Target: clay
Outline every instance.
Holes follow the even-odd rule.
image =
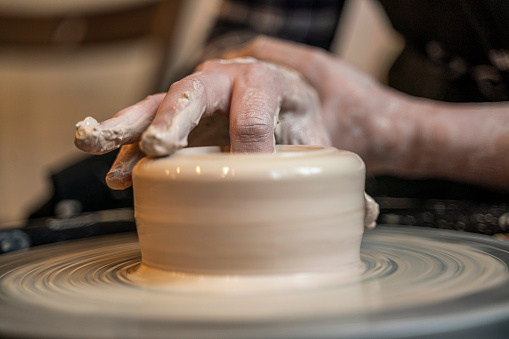
[[[184,149],[167,158],[144,158],[133,170],[133,183],[135,198],[135,211],[143,263],[148,268],[181,274],[282,276],[289,274],[328,274],[347,276],[358,274],[364,269],[360,259],[360,244],[366,221],[373,228],[376,217],[376,203],[372,200],[366,205],[364,192],[365,168],[361,159],[355,154],[337,149],[311,146],[277,146],[275,154],[244,154],[222,153],[218,147],[201,147]]]

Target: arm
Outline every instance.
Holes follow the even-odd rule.
[[[412,97],[383,86],[330,54],[317,49],[267,38],[258,38],[241,50],[231,53],[226,57],[252,56],[258,59],[289,66],[299,71],[317,91],[321,101],[324,117],[334,146],[356,152],[364,158],[369,172],[376,174],[391,174],[415,178],[434,177],[485,185],[503,190],[509,190],[509,128],[509,103],[448,103]]]
[[[391,97],[395,97],[394,101],[400,102],[399,113],[408,120],[413,121],[412,134],[408,137],[410,148],[405,151],[403,146],[394,145],[395,149],[400,151],[405,160],[400,166],[395,164],[396,159],[390,157],[382,167],[384,171],[404,176],[421,177],[436,177],[479,184],[509,191],[509,113],[509,103],[482,103],[454,104],[414,98],[391,92]],[[379,128],[379,134],[383,134],[383,128]],[[388,155],[392,154],[397,155],[397,151],[393,153],[389,150]]]
[[[253,57],[257,59],[214,60],[202,64],[195,73],[172,85],[168,93],[155,96],[125,110],[87,132],[83,126],[78,125],[76,137],[77,146],[92,153],[104,152],[140,140],[142,151],[151,156],[165,156],[186,145],[187,134],[203,116],[226,115],[230,121],[230,135],[232,150],[239,152],[271,152],[274,142],[274,132],[279,143],[333,145],[359,154],[365,160],[368,172],[376,174],[393,174],[410,177],[437,177],[486,185],[509,191],[509,161],[503,156],[509,152],[509,138],[505,130],[509,123],[508,104],[448,104],[411,97],[387,88],[323,50],[268,38],[258,38],[241,50],[229,53],[225,58]],[[141,154],[137,147],[121,152],[108,177],[108,184],[113,188],[121,189],[130,185],[130,171]],[[105,149],[96,142],[105,136],[117,138]],[[87,138],[91,133],[97,137]],[[298,70],[302,76],[291,70]]]

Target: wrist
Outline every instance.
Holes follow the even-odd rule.
[[[370,146],[367,150],[366,163],[368,173],[373,174],[381,174],[400,175],[405,176],[416,173],[418,170],[420,159],[418,151],[419,131],[419,125],[418,118],[422,116],[412,99],[393,90],[380,86],[374,93],[375,100],[370,108],[369,130],[368,141]]]

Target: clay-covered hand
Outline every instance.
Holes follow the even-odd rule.
[[[400,168],[406,165],[402,163],[408,153],[411,139],[416,127],[416,120],[404,110],[407,104],[401,94],[384,86],[373,78],[350,65],[336,56],[324,50],[292,42],[261,36],[253,40],[242,49],[234,50],[225,54],[225,58],[252,57],[261,60],[290,67],[302,74],[319,95],[322,116],[326,123],[333,146],[360,154],[366,164],[369,173],[375,173],[387,170],[391,165]]]
[[[298,73],[285,66],[280,66],[250,58],[244,57],[227,60],[214,60],[208,61],[198,67],[195,73],[173,84],[167,93],[153,95],[138,103],[119,112],[112,118],[101,123],[89,117],[77,124],[75,143],[78,148],[93,154],[102,154],[123,146],[107,177],[107,184],[114,189],[123,189],[131,186],[131,171],[136,163],[144,154],[155,157],[170,155],[178,149],[186,146],[189,133],[202,118],[218,115],[223,115],[229,117],[229,129],[231,148],[232,152],[272,152],[276,142],[286,144],[299,144],[330,145],[330,137],[323,118],[321,105],[316,92]]]
[[[226,56],[234,58],[248,56],[276,64],[288,66],[300,72],[317,92],[320,99],[322,117],[325,121],[334,146],[358,153],[363,159],[370,174],[387,174],[416,178],[439,178],[484,185],[500,190],[509,191],[509,157],[505,156],[509,151],[509,113],[508,102],[488,103],[449,103],[410,96],[383,85],[331,54],[319,49],[271,38],[258,37],[241,49],[231,52]]]

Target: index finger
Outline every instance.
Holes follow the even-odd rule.
[[[152,123],[142,135],[140,147],[148,156],[158,157],[172,154],[177,150],[187,146],[187,138],[190,132],[199,122],[202,117],[214,114],[228,114],[232,83],[229,73],[208,71],[195,73],[179,81],[172,84],[166,96],[162,102]]]

